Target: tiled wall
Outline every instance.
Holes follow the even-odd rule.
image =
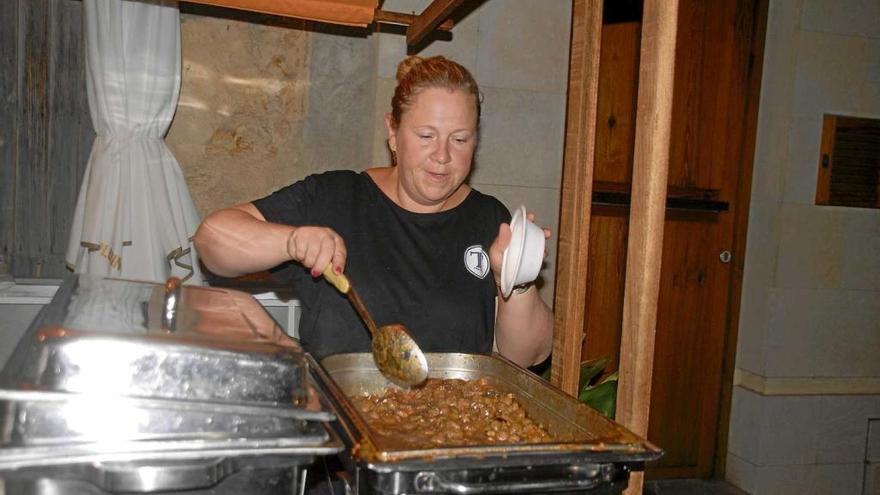
[[[538,222],[555,232],[548,245],[549,255],[542,273],[541,296],[552,305],[554,280],[564,133],[571,4],[570,0],[492,0],[481,4],[454,27],[452,41],[435,41],[418,54],[427,56],[441,54],[460,62],[472,71],[484,96],[479,146],[470,184],[482,192],[496,196],[511,209],[523,204],[536,214]],[[373,164],[386,164],[391,160],[387,150],[384,114],[390,110],[390,101],[395,85],[396,66],[406,55],[405,39],[400,35],[381,33],[376,36],[378,51],[373,153]],[[403,12],[421,12],[430,2],[426,0],[387,0],[382,4],[385,10]]]
[[[771,0],[766,40],[738,343],[737,368],[756,379],[760,386],[735,383],[731,416],[727,478],[752,494],[862,494],[868,419],[880,417],[880,210],[818,206],[814,204],[822,115],[828,113],[880,118],[880,1]]]

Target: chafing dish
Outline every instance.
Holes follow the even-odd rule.
[[[500,391],[513,393],[518,396],[530,417],[545,427],[554,439],[551,443],[527,444],[511,444],[409,448],[373,432],[348,398],[357,394],[377,393],[393,385],[386,381],[375,367],[369,354],[343,354],[326,357],[317,371],[320,386],[337,409],[339,417],[338,427],[347,447],[345,458],[347,468],[353,475],[353,485],[359,494],[459,493],[544,493],[561,492],[620,493],[626,485],[630,471],[660,457],[663,453],[660,449],[500,356],[457,354],[427,354],[431,377],[473,379],[483,377]]]
[[[336,417],[317,394],[307,356],[249,295],[230,290],[145,283],[80,275],[69,278],[24,335],[0,376],[0,476],[19,493],[102,493],[206,490],[212,493],[289,493],[297,480],[297,467],[311,462],[315,456],[336,453],[343,447],[338,437],[325,426]]]

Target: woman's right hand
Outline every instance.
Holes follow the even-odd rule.
[[[301,226],[294,227],[287,238],[287,252],[291,259],[300,263],[310,270],[312,277],[319,277],[326,266],[332,263],[333,271],[338,274],[343,272],[347,256],[346,246],[342,237],[331,228],[315,226]]]

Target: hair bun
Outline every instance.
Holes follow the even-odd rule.
[[[424,60],[421,56],[415,55],[411,55],[402,60],[399,64],[397,69],[396,78],[398,82],[402,81],[412,68],[419,64]]]

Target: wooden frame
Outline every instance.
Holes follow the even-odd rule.
[[[866,208],[880,208],[880,180],[877,176],[880,166],[867,157],[877,157],[877,138],[880,134],[880,120],[863,117],[829,114],[824,114],[818,168],[815,204],[820,205]]]
[[[671,133],[678,13],[678,0],[645,0],[643,17],[632,187],[632,198],[629,228],[624,299],[616,420],[637,434],[647,437],[649,419],[656,322],[662,253]],[[644,472],[635,472],[625,493],[642,494]]]
[[[769,0],[755,0],[755,17],[751,49],[752,57],[748,85],[746,119],[739,159],[741,173],[736,195],[736,204],[741,205],[736,210],[734,222],[733,253],[745,253],[749,214],[748,206],[751,195],[752,171],[757,135],[758,116],[764,52],[769,4]],[[728,425],[731,411],[733,377],[736,367],[736,352],[738,336],[738,329],[745,255],[734,256],[729,292],[728,317],[725,335],[725,348],[722,365],[721,394],[719,402],[718,425]],[[726,464],[728,441],[728,428],[718,428],[713,475],[717,478],[723,478]]]
[[[821,139],[816,192],[815,203],[819,205],[826,205],[830,204],[831,169],[831,158],[834,152],[834,130],[836,126],[836,116],[826,114],[823,118],[822,134]]]
[[[576,395],[579,375],[587,283],[586,279],[592,190],[598,96],[599,70],[603,0],[574,0],[572,15],[572,35],[569,72],[567,116],[560,212],[555,304],[555,325],[551,379],[552,383],[569,394]]]
[[[452,13],[464,0],[435,0],[407,27],[406,39],[409,46],[415,45],[421,41],[436,27],[446,20]]]
[[[576,376],[579,357],[566,346],[583,339],[584,311],[584,293],[565,277],[583,277],[586,271],[578,272],[576,266],[587,267],[587,238],[577,241],[585,232],[566,231],[572,203],[578,207],[577,198],[592,196],[592,186],[571,191],[580,176],[592,175],[592,159],[576,160],[575,154],[582,151],[571,142],[594,148],[593,138],[584,133],[595,132],[594,126],[581,124],[582,114],[592,111],[571,104],[577,96],[574,90],[589,83],[591,75],[577,69],[578,59],[582,59],[582,46],[590,36],[584,33],[586,13],[578,10],[576,1],[573,20],[571,65],[569,87],[569,110],[564,167],[556,299],[557,322],[554,349],[554,383],[568,390],[566,381]],[[634,431],[644,434],[637,424],[646,419],[651,375],[651,365],[637,362],[639,355],[651,355],[647,351],[653,342],[657,292],[647,277],[656,276],[633,266],[651,259],[646,254],[663,243],[658,239],[642,239],[641,245],[629,244],[627,278],[632,271],[633,280],[627,279],[626,290],[630,352],[621,356],[621,367],[630,366],[630,375],[628,384],[621,383],[621,399],[632,405],[618,405],[618,420],[622,419],[621,412],[635,416],[639,410],[645,413],[644,418],[632,417],[621,421]],[[755,5],[754,31],[752,36],[745,129],[738,158],[742,164],[742,174],[736,193],[737,204],[733,246],[734,252],[744,253],[747,228],[753,154],[755,145],[764,41],[769,0],[753,0]],[[639,100],[639,127],[644,137],[647,128],[655,135],[636,146],[647,157],[646,146],[661,154],[668,149],[669,139],[656,137],[656,127],[645,127],[646,109],[642,91],[671,93],[674,47],[663,50],[665,70],[658,67],[659,48],[656,41],[646,48],[643,38],[640,71],[642,76]],[[744,257],[736,256],[730,283],[729,310],[726,328],[718,425],[726,425],[729,419]],[[643,225],[637,228],[631,225],[630,240],[639,229],[643,236],[662,234],[662,224],[657,225],[659,194],[632,210],[632,221],[639,217]],[[667,23],[679,17],[672,4],[645,0],[645,30],[651,30],[655,39],[659,34],[658,9],[665,9],[662,14]],[[633,197],[640,197],[666,180],[650,162],[650,169],[644,170],[639,192],[633,190]],[[716,477],[723,473],[727,443],[726,431],[718,430],[714,471]],[[632,478],[630,493],[639,493],[644,479],[639,476]],[[653,59],[645,59],[649,54],[644,50],[654,48]],[[646,66],[655,77],[645,80]],[[581,225],[589,225],[589,216],[580,218]],[[577,211],[590,212],[589,206],[581,205]],[[648,390],[637,388],[638,383],[647,384]],[[659,78],[661,69],[665,75],[665,83]],[[665,36],[675,38],[667,27]],[[649,9],[654,9],[649,26]],[[653,303],[642,299],[653,297]],[[583,78],[578,86],[577,76]],[[572,303],[576,308],[565,307]],[[571,170],[580,167],[587,170]]]

